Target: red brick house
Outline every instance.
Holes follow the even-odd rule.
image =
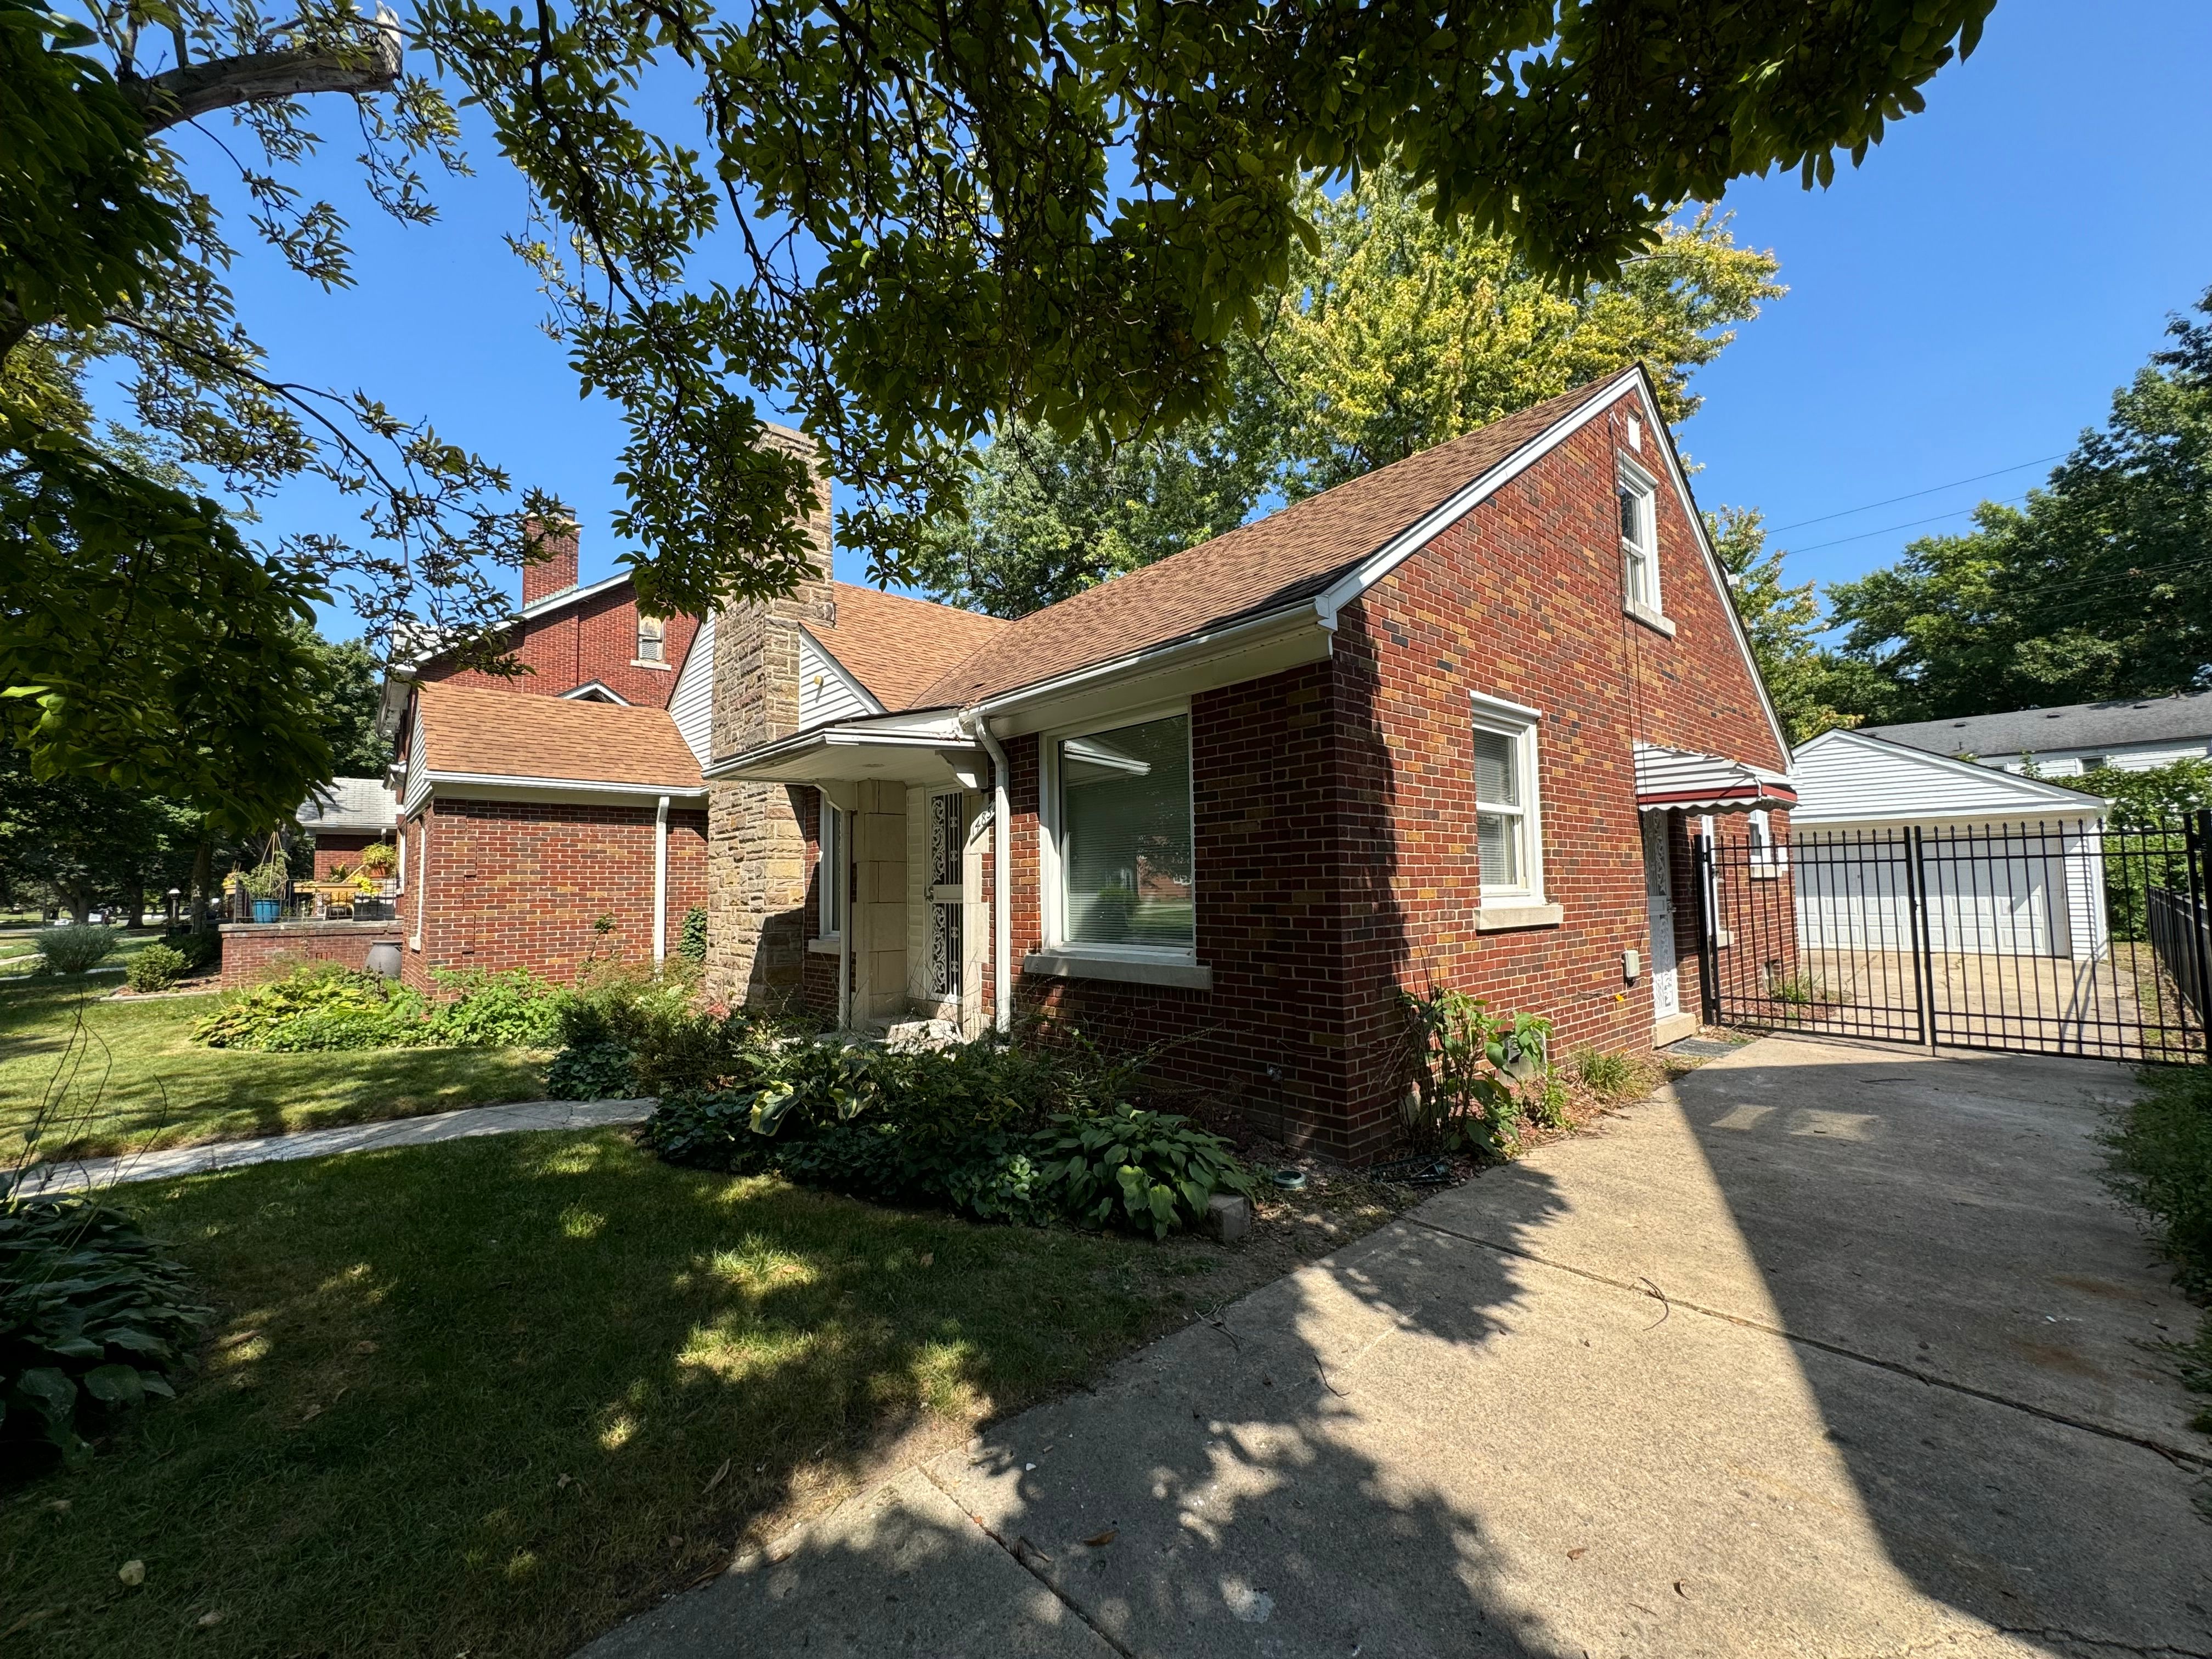
[[[729,999],[799,992],[853,1026],[926,1016],[975,1031],[1027,1008],[1066,1016],[1101,1037],[1176,1041],[1161,1066],[1337,1154],[1362,1159],[1390,1143],[1405,1076],[1399,988],[1447,984],[1554,1020],[1559,1048],[1644,1048],[1694,1029],[1697,991],[1686,860],[1691,822],[1786,838],[1789,752],[1649,382],[1635,370],[1556,398],[1011,623],[814,581],[787,600],[723,613],[704,775],[713,786],[709,984]]]

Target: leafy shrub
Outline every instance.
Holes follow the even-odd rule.
[[[381,977],[325,963],[308,963],[280,978],[231,994],[217,1010],[194,1024],[192,1039],[210,1047],[282,1052],[346,1050],[411,1045],[424,1039],[424,1002],[417,994]]]
[[[2154,1218],[2159,1246],[2173,1263],[2183,1288],[2199,1298],[2212,1297],[2212,1074],[2197,1068],[2145,1068],[2142,1073],[2142,1092],[2122,1114],[2116,1127],[2106,1135],[2113,1182],[2120,1194]]]
[[[191,1279],[124,1212],[81,1197],[0,1203],[0,1443],[42,1439],[74,1463],[88,1451],[81,1431],[155,1396],[171,1396],[171,1382],[211,1312],[194,1301]]]
[[[1160,1237],[1204,1218],[1210,1198],[1218,1190],[1249,1194],[1252,1183],[1225,1142],[1179,1116],[1124,1106],[1111,1112],[1063,1115],[1037,1142],[1042,1178],[1073,1216],[1093,1225],[1120,1224]]]
[[[65,975],[82,975],[102,961],[118,947],[118,936],[114,930],[101,925],[74,924],[41,930],[34,939],[44,958],[46,972]]]
[[[605,1042],[562,1048],[547,1067],[546,1093],[550,1099],[580,1101],[634,1098],[638,1093],[630,1050],[621,1044]]]
[[[682,923],[678,949],[681,958],[694,963],[704,962],[708,941],[708,914],[705,907],[695,906],[688,909]]]
[[[204,931],[177,930],[166,933],[160,942],[163,946],[178,951],[185,959],[186,975],[198,975],[220,967],[222,934],[211,928]]]
[[[125,981],[131,990],[141,993],[153,993],[167,989],[184,975],[188,963],[184,953],[165,944],[156,942],[143,948],[126,967]]]
[[[445,1046],[475,1048],[550,1047],[558,1039],[565,992],[526,970],[489,971],[437,969],[432,975],[436,984],[453,996],[429,1009],[423,1042]]]
[[[1533,1115],[1549,1127],[1564,1123],[1564,1097],[1555,1091],[1549,1062],[1550,1022],[1536,1015],[1493,1015],[1484,1000],[1446,988],[1419,997],[1401,991],[1413,1054],[1413,1079],[1401,1111],[1403,1126],[1418,1150],[1462,1150],[1491,1160],[1510,1159],[1518,1152],[1524,1117]]]
[[[991,1134],[971,1145],[969,1158],[949,1171],[944,1182],[945,1194],[955,1208],[982,1220],[998,1220],[1020,1224],[1042,1225],[1053,1219],[1060,1208],[1060,1194],[1046,1174],[1035,1139]]]

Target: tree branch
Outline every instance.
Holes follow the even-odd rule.
[[[356,43],[252,53],[179,66],[149,77],[127,77],[121,88],[142,112],[149,135],[210,112],[244,103],[276,101],[320,93],[368,94],[392,90],[404,67],[404,43],[397,16],[380,6],[373,36]]]

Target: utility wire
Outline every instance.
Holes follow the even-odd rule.
[[[1794,556],[1890,533],[1900,530],[1937,522],[1975,511],[1977,507],[1970,507],[1850,536],[1834,539],[1829,542],[1788,550]],[[2026,493],[1992,504],[2000,505],[2014,505],[2027,499]]]
[[[1779,534],[1790,530],[1823,522],[1932,494],[2063,459],[2062,453],[1943,484],[1783,526],[1769,527],[1768,534]]]

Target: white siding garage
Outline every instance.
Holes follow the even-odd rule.
[[[1854,732],[1837,730],[1799,747],[1792,763],[1800,798],[1791,821],[1795,905],[1801,945],[1814,951],[1903,949],[1911,940],[1913,869],[1923,872],[1930,945],[1938,952],[2095,960],[2109,945],[2100,830],[2107,805],[2100,798]]]

